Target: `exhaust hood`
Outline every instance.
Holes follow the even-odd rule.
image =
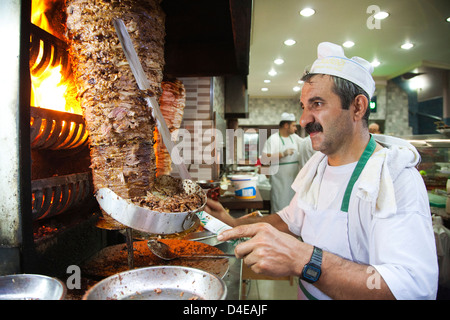
[[[229,76],[225,78],[225,119],[240,118],[248,118],[248,98],[247,81],[247,77],[239,76]]]

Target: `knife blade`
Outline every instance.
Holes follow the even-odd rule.
[[[145,91],[150,89],[150,83],[143,69],[142,65],[136,52],[123,20],[119,19],[115,19],[113,22],[117,35],[119,39],[125,55],[140,90]],[[153,117],[156,119],[158,131],[160,132],[163,141],[170,154],[172,161],[177,167],[180,175],[182,179],[192,179],[185,165],[183,160],[171,139],[171,135],[160,109],[158,101],[154,97],[146,96],[145,99],[148,106],[152,111]]]

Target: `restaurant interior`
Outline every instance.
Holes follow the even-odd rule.
[[[418,149],[422,159],[418,167],[428,192],[440,267],[438,299],[450,299],[450,66],[450,2],[446,0],[340,0],[305,1],[301,0],[162,0],[160,4],[165,16],[164,68],[161,74],[166,82],[175,83],[179,94],[177,123],[171,123],[175,116],[165,113],[163,100],[159,101],[174,144],[184,164],[179,166],[164,139],[164,129],[156,128],[154,159],[158,176],[162,172],[176,178],[185,177],[184,169],[205,195],[221,202],[233,217],[271,214],[271,183],[268,164],[261,163],[262,150],[268,137],[278,131],[282,112],[293,114],[297,122],[297,135],[305,139],[308,133],[298,124],[302,113],[299,101],[303,85],[301,78],[317,57],[317,45],[324,41],[342,45],[347,57],[361,56],[372,64],[376,90],[370,102],[370,123],[377,123],[382,134],[405,139]],[[221,243],[194,213],[182,218],[183,228],[175,232],[156,234],[111,217],[99,206],[97,177],[92,164],[93,144],[76,84],[72,52],[67,37],[65,0],[2,0],[0,7],[0,29],[9,48],[0,53],[3,69],[0,90],[4,112],[0,131],[0,277],[24,274],[45,276],[58,281],[64,289],[59,298],[77,300],[87,298],[87,292],[101,281],[121,273],[155,264],[147,245],[149,239],[158,238],[183,250],[183,241],[193,241],[206,250],[233,253],[233,243]],[[179,260],[187,267],[205,270],[222,280],[228,300],[297,300],[298,284],[294,277],[277,278],[256,274],[239,259],[227,258],[208,263],[180,259],[163,265],[176,266]],[[238,193],[245,179],[255,192],[247,196]],[[80,282],[73,283],[74,270],[81,270]],[[6,280],[0,280],[0,296],[9,294],[2,287]]]

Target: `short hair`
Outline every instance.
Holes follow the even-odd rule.
[[[351,104],[358,95],[364,95],[370,104],[370,98],[367,92],[359,86],[348,80],[337,76],[329,75],[332,78],[334,85],[332,89],[334,93],[338,95],[340,99],[342,108],[348,110]],[[315,76],[320,74],[307,73],[302,76],[301,80],[305,82],[309,82]],[[370,110],[369,105],[362,119],[366,127],[368,127],[368,121],[370,114]]]
[[[280,120],[279,127],[282,128],[285,124],[289,124],[289,125],[294,122],[296,121],[282,120],[281,122]]]

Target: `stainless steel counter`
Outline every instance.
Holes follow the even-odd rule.
[[[242,259],[233,258],[229,258],[229,267],[228,271],[223,278],[224,281],[227,286],[227,300],[239,300],[241,296],[242,263]],[[221,250],[225,253],[234,253],[234,247],[231,243],[227,242],[219,242],[216,237],[212,238],[201,240],[201,242],[214,246]]]

